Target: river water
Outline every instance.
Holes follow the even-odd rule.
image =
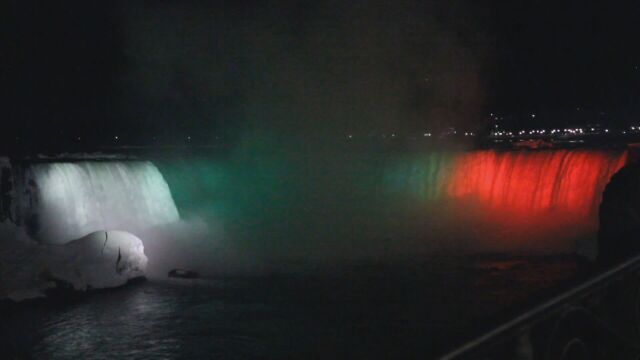
[[[581,264],[571,257],[514,258],[483,256],[471,258],[442,257],[424,262],[394,266],[373,264],[360,264],[331,273],[274,274],[257,276],[223,277],[192,280],[173,279],[153,280],[119,289],[73,298],[62,298],[17,305],[4,305],[0,327],[3,353],[11,359],[205,359],[360,358],[430,358],[458,344],[468,336],[495,323],[511,310],[515,311],[537,297],[548,295],[560,285],[581,275]]]

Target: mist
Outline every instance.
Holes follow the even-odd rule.
[[[197,2],[166,3],[162,4],[128,3],[122,5],[123,38],[122,99],[120,111],[137,126],[156,136],[182,135],[191,136],[194,142],[226,138],[235,141],[247,141],[257,130],[289,143],[302,136],[306,147],[343,139],[346,135],[369,136],[395,132],[404,133],[456,126],[475,129],[483,125],[479,121],[484,102],[485,84],[492,41],[479,27],[488,21],[489,15],[479,7],[458,1],[446,6],[430,1],[417,4],[410,2],[378,3],[375,7],[369,2],[287,2],[279,5],[259,3],[207,5]]]
[[[626,161],[626,152],[596,151],[559,151],[523,153],[448,150],[404,151],[373,150],[347,146],[343,149],[323,152],[290,151],[266,136],[260,141],[244,142],[230,154],[200,154],[164,156],[155,162],[169,185],[181,218],[180,225],[165,227],[149,236],[150,266],[154,265],[152,248],[160,241],[167,245],[156,248],[163,251],[162,259],[177,267],[195,267],[204,273],[233,273],[340,269],[349,266],[371,263],[395,264],[428,262],[440,256],[461,256],[496,253],[518,255],[579,254],[594,257],[598,206],[602,192],[608,180]]]
[[[390,151],[374,146],[384,135],[395,134],[404,140],[427,131],[437,134],[450,127],[477,132],[484,127],[491,91],[492,55],[496,45],[491,30],[492,14],[482,6],[459,0],[442,5],[437,2],[348,2],[224,3],[210,4],[189,1],[176,3],[119,2],[113,11],[118,37],[117,65],[113,69],[113,112],[123,145],[133,142],[185,143],[195,145],[225,144],[224,148],[186,155],[150,156],[168,183],[181,216],[180,223],[157,227],[140,234],[151,256],[149,266],[199,268],[215,271],[263,271],[296,265],[325,266],[362,261],[385,261],[445,252],[508,251],[569,251],[575,238],[591,231],[594,223],[568,219],[546,233],[567,233],[563,240],[548,244],[535,224],[545,221],[506,224],[501,215],[491,216],[477,198],[461,204],[446,197],[448,184],[442,183],[458,154],[447,147],[416,151],[403,147]],[[579,230],[562,230],[577,221]]]
[[[349,135],[361,142],[373,141],[386,134],[420,134],[454,126],[475,130],[484,126],[480,114],[484,110],[485,84],[493,41],[481,28],[491,16],[479,6],[460,1],[444,6],[435,2],[393,2],[307,2],[220,4],[189,2],[156,4],[130,3],[121,5],[124,62],[120,111],[136,125],[161,138],[179,135],[195,144],[219,140],[231,145],[224,154],[178,159],[155,159],[169,184],[184,221],[196,223],[193,238],[211,252],[199,263],[220,264],[219,268],[271,269],[296,264],[317,265],[394,256],[418,251],[410,242],[436,249],[436,235],[426,242],[417,240],[426,234],[418,228],[441,222],[408,209],[419,205],[407,198],[396,200],[385,183],[396,160],[368,145],[356,151],[345,141]],[[162,230],[182,239],[190,227],[181,225],[179,231]]]

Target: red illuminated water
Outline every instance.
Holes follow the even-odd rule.
[[[493,208],[507,208],[513,211],[540,212],[552,209],[569,211],[575,214],[588,214],[593,212],[608,181],[626,162],[627,154],[618,152],[562,150],[558,151],[516,152],[480,151],[462,155],[456,159],[448,189],[449,196],[458,198],[470,196]]]
[[[282,262],[287,258],[308,262],[311,256],[321,259],[372,257],[418,252],[431,253],[435,250],[481,252],[574,252],[578,239],[594,245],[597,228],[597,210],[601,195],[609,179],[627,160],[627,151],[559,149],[536,151],[435,151],[411,153],[397,152],[378,154],[357,151],[329,156],[333,161],[305,154],[289,159],[252,157],[222,161],[217,158],[190,159],[186,161],[158,161],[161,171],[168,183],[181,214],[187,218],[190,214],[211,224],[210,228],[224,227],[224,235],[205,235],[201,243],[208,243],[212,237],[226,249],[235,249],[227,258],[235,260],[240,253],[251,267],[260,259],[273,257],[279,260],[266,260],[269,264]]]
[[[479,209],[474,215],[480,225],[489,235],[484,235],[485,239],[498,239],[492,245],[499,249],[535,244],[557,249],[570,247],[569,240],[587,234],[592,236],[597,228],[597,211],[603,191],[612,175],[627,163],[627,152],[583,150],[528,151],[518,152],[506,152],[487,150],[462,154],[455,158],[446,186],[447,195],[462,204],[473,203]],[[506,235],[500,236],[500,231]]]

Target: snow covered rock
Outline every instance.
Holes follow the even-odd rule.
[[[46,246],[51,250],[51,256],[48,262],[48,267],[42,275],[46,278],[71,284],[75,290],[84,290],[94,288],[105,288],[119,286],[134,278],[143,276],[147,262],[147,258],[144,253],[144,247],[141,240],[128,232],[120,231],[99,231],[60,246]]]
[[[122,231],[99,231],[62,245],[43,245],[31,243],[14,243],[15,247],[0,252],[3,262],[1,277],[0,299],[7,298],[17,301],[44,295],[45,291],[63,284],[77,290],[100,289],[120,286],[132,279],[144,276],[147,260],[141,240],[132,234]]]

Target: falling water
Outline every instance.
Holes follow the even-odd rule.
[[[20,212],[25,223],[34,236],[41,241],[51,243],[63,243],[95,231],[109,229],[126,230],[136,234],[151,226],[173,222],[179,219],[179,215],[166,182],[156,167],[151,162],[130,161],[108,162],[83,161],[79,162],[51,163],[32,164],[25,169],[21,189]]]
[[[474,197],[491,208],[513,211],[539,212],[549,210],[561,210],[571,212],[577,215],[588,215],[593,213],[600,201],[601,195],[608,181],[626,162],[627,152],[588,151],[582,150],[558,150],[560,151],[516,152],[478,151],[463,154],[456,158],[447,186],[448,195],[453,198]]]
[[[181,213],[206,225],[209,230],[200,230],[199,253],[210,243],[220,248],[215,253],[231,252],[253,264],[260,258],[294,257],[308,259],[314,256],[363,256],[390,251],[413,252],[443,245],[454,245],[474,252],[489,247],[491,251],[541,247],[569,249],[575,236],[594,233],[600,196],[609,179],[627,160],[627,152],[582,150],[527,151],[509,152],[488,150],[464,152],[438,152],[372,155],[356,153],[344,155],[339,161],[315,161],[304,156],[288,159],[251,157],[223,159],[211,157],[159,161],[163,174],[150,162],[131,161],[42,163],[26,165],[15,189],[18,219],[34,237],[44,242],[62,243],[102,229],[126,230],[144,237],[148,228],[176,222],[180,218],[171,191],[176,199]],[[183,227],[168,238],[166,243],[181,242],[185,232]]]
[[[214,218],[225,230],[225,249],[235,248],[236,253],[254,253],[253,258],[297,252],[300,258],[308,259],[323,253],[327,256],[352,256],[396,251],[415,253],[420,250],[448,247],[470,251],[532,250],[541,251],[572,251],[578,238],[592,239],[597,227],[597,209],[602,192],[610,177],[627,162],[626,151],[584,150],[512,151],[484,150],[463,152],[443,151],[373,154],[353,152],[336,156],[315,157],[302,155],[281,159],[254,157],[220,159],[201,157],[197,159],[164,160],[159,163],[182,213],[209,221]]]

